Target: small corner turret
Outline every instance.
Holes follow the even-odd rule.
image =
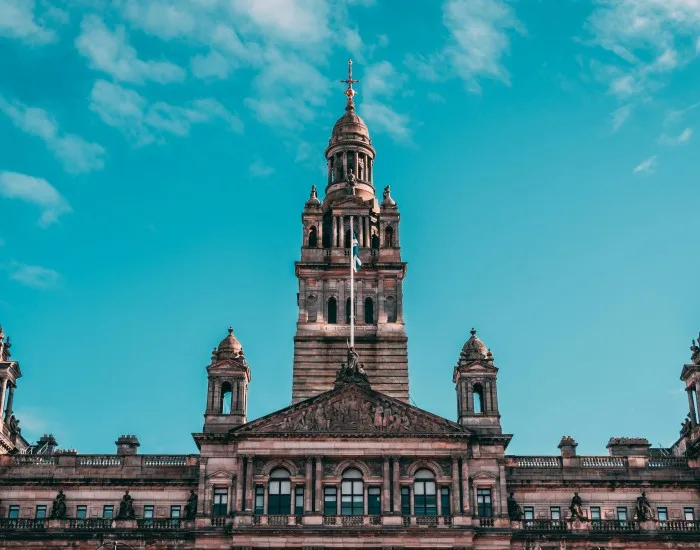
[[[0,324],[0,421],[7,428],[0,430],[0,454],[22,452],[28,447],[28,443],[22,438],[18,420],[13,412],[14,394],[17,384],[17,380],[22,376],[18,361],[13,361],[11,351],[12,343]]]
[[[461,351],[458,362],[453,371],[453,381],[456,385],[458,420],[460,424],[479,434],[501,434],[500,416],[498,408],[497,385],[497,374],[498,370],[494,365],[493,356],[491,352],[477,336],[477,330],[473,328],[470,332],[471,336],[464,345]]]
[[[242,345],[233,334],[233,328],[229,327],[228,334],[212,352],[211,361],[207,367],[208,381],[207,403],[205,414],[204,432],[225,432],[242,424],[246,423],[247,399],[248,385],[251,379],[250,368],[245,358]]]

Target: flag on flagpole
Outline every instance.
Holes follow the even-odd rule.
[[[360,270],[362,263],[360,259],[359,252],[359,243],[357,239],[356,235],[353,231],[352,242],[352,267],[354,272],[358,272]]]

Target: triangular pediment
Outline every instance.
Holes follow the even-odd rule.
[[[468,430],[456,423],[357,384],[347,384],[251,422],[233,430],[232,434],[252,433],[257,434],[348,434],[365,435],[370,437],[385,435],[427,435],[470,434]]]
[[[360,196],[354,195],[348,195],[340,199],[333,203],[332,206],[333,209],[351,208],[365,208],[373,201],[364,201]]]

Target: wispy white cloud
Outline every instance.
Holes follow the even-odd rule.
[[[421,77],[428,80],[441,80],[456,76],[464,80],[468,90],[477,93],[481,91],[481,80],[486,79],[494,79],[510,86],[510,74],[505,65],[505,58],[510,52],[511,36],[515,33],[524,33],[524,26],[517,17],[509,0],[446,0],[443,5],[443,23],[449,32],[449,41],[441,51],[427,56],[407,56],[406,63]]]
[[[646,159],[639,164],[634,168],[633,173],[637,174],[644,173],[652,173],[656,168],[658,163],[656,155]]]
[[[73,173],[85,173],[103,168],[104,164],[105,149],[99,144],[87,141],[79,136],[61,132],[57,121],[44,109],[28,106],[18,101],[11,101],[0,95],[0,111],[7,115],[18,128],[31,135],[38,136],[62,163],[67,171]]]
[[[107,124],[119,129],[137,145],[145,145],[156,142],[162,142],[165,135],[187,136],[194,124],[221,122],[231,131],[238,133],[243,132],[243,123],[238,115],[231,112],[218,101],[211,98],[200,99],[189,102],[184,106],[177,106],[162,102],[151,103],[137,92],[103,80],[98,80],[93,87],[90,97],[90,108]]]
[[[56,35],[54,31],[45,27],[44,23],[37,15],[37,9],[35,0],[0,0],[0,36],[17,39],[33,44],[44,44],[56,40]]]
[[[56,270],[35,265],[30,265],[14,261],[11,261],[5,268],[10,279],[30,288],[41,289],[47,289],[55,287],[61,280],[60,274]]]
[[[700,107],[700,102],[696,102],[684,108],[680,109],[674,109],[669,111],[666,115],[664,120],[664,124],[668,125],[682,122],[688,114]]]
[[[0,197],[7,199],[15,199],[34,204],[40,208],[42,212],[39,222],[40,227],[46,227],[57,222],[60,216],[72,212],[72,208],[66,199],[50,184],[44,179],[34,177],[19,173],[5,171],[0,173]]]
[[[180,67],[168,61],[145,61],[139,58],[135,49],[129,44],[124,27],[118,26],[114,31],[110,30],[100,18],[94,15],[89,15],[84,18],[81,24],[81,32],[76,41],[76,46],[80,54],[87,58],[90,66],[94,69],[109,74],[116,80],[135,83],[143,83],[147,81],[151,81],[163,84],[182,81],[186,75],[185,71]]]
[[[688,127],[683,130],[679,135],[675,136],[670,136],[666,134],[661,135],[658,140],[660,144],[665,145],[671,146],[683,144],[688,142],[691,138],[693,134],[692,128]]]
[[[392,64],[387,61],[383,61],[366,67],[362,80],[363,99],[360,106],[360,111],[374,131],[386,133],[394,140],[398,142],[410,143],[412,135],[409,116],[398,112],[394,109],[392,100],[401,89],[405,80],[405,76],[399,73]]]
[[[631,115],[633,110],[633,106],[629,104],[621,106],[612,113],[612,122],[613,132],[617,132],[625,123]]]
[[[259,178],[263,178],[268,177],[275,172],[274,168],[268,165],[260,158],[256,158],[251,164],[249,168],[249,174],[254,177]]]

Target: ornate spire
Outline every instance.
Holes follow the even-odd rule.
[[[358,80],[353,80],[352,75],[352,60],[348,60],[348,78],[345,80],[341,80],[340,82],[348,84],[348,89],[343,93],[347,96],[346,111],[354,111],[354,97],[357,93],[353,88],[353,84],[361,82]]]

